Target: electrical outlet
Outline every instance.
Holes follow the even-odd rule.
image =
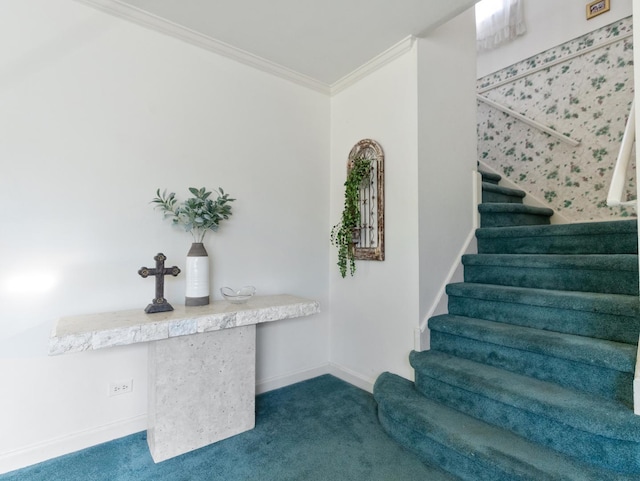
[[[133,379],[128,380],[120,381],[112,381],[109,385],[109,396],[114,396],[133,392]]]

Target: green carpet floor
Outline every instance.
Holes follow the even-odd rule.
[[[145,431],[0,476],[0,481],[211,481],[217,480],[232,481],[248,480],[275,481],[299,480],[348,481],[403,481],[407,480],[442,481],[454,479],[421,463],[417,458],[390,439],[378,423],[375,402],[370,394],[329,375],[317,378],[260,395],[256,399],[256,429],[158,464],[153,463],[147,445]]]

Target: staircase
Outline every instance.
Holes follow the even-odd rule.
[[[465,282],[447,286],[450,313],[430,318],[431,350],[410,353],[410,362],[415,371],[415,383],[389,373],[382,373],[374,387],[380,422],[390,435],[429,464],[443,470],[441,480],[496,481],[534,480],[617,481],[640,480],[640,417],[633,414],[632,384],[640,322],[638,288],[637,225],[636,220],[577,224],[550,225],[551,210],[523,205],[524,192],[499,186],[499,175],[483,173],[483,203],[479,206],[482,227],[476,232],[479,254],[463,256]]]

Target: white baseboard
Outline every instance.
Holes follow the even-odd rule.
[[[144,414],[87,430],[73,433],[37,443],[5,453],[0,454],[0,474],[2,474],[87,448],[93,446],[145,430],[147,426],[147,416]]]
[[[316,367],[299,371],[293,372],[280,376],[258,381],[256,385],[256,394],[260,394],[287,386],[293,384],[326,374],[330,374],[329,364],[323,364],[323,365]]]
[[[256,386],[256,394],[259,394],[280,388],[326,374],[330,374],[340,379],[366,391],[372,393],[373,389],[374,379],[370,379],[359,373],[333,362],[332,362],[313,368],[295,372],[285,375],[272,378],[258,382]]]
[[[147,429],[147,413],[131,418],[86,430],[65,435],[0,454],[0,475],[48,460],[142,431]],[[372,392],[374,380],[369,379],[349,369],[334,363],[328,363],[320,366],[295,372],[261,381],[256,384],[256,393],[259,394],[326,374],[333,375],[368,392]]]
[[[332,362],[329,365],[329,374],[330,374],[340,379],[353,385],[370,393],[372,393],[375,380],[367,377],[350,369]]]

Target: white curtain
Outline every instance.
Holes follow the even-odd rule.
[[[478,50],[488,50],[512,40],[518,36],[524,34],[526,30],[524,19],[523,4],[523,0],[497,0],[501,5],[490,15],[483,19],[479,19],[477,23],[477,44]]]

